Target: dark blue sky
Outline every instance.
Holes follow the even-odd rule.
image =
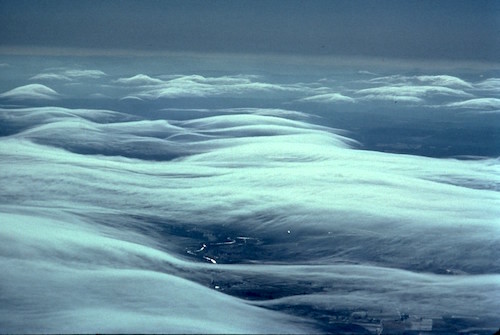
[[[306,55],[346,55],[417,59],[440,59],[494,61],[500,60],[500,1],[423,1],[333,1],[266,0],[246,1],[79,1],[41,0],[37,1],[17,0],[0,0],[0,43],[4,49],[13,46],[61,47],[103,49],[127,49],[145,51],[177,51],[245,53],[280,53]]]

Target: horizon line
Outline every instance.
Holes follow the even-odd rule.
[[[398,67],[461,68],[477,68],[495,70],[500,70],[500,62],[460,59],[432,59],[389,57],[360,55],[338,54],[327,55],[260,52],[251,53],[247,52],[232,52],[173,50],[144,50],[129,48],[112,48],[108,49],[49,46],[49,47],[17,45],[0,45],[0,56],[41,56],[64,57],[72,56],[77,57],[143,57],[147,58],[166,57],[213,58],[221,57],[232,58],[243,58],[256,61],[260,60],[296,63],[306,63],[310,65],[312,59],[317,66],[365,66],[369,65],[383,67]]]

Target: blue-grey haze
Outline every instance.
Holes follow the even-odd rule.
[[[173,51],[294,54],[309,55],[341,55],[415,59],[474,60],[497,62],[500,57],[500,4],[496,1],[480,0],[476,1],[446,0],[437,2],[428,0],[396,1],[392,0],[372,1],[291,0],[257,1],[240,0],[234,1],[134,1],[128,0],[116,1],[102,0],[98,1],[24,0],[1,0],[0,5],[0,42],[4,47],[11,46],[65,47],[103,49],[126,49],[138,51]]]

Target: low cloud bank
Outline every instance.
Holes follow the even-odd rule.
[[[442,107],[478,111],[497,109],[497,99],[489,88],[495,81],[469,82],[453,76],[389,76],[338,85],[333,81],[287,84],[272,82],[255,76],[139,75],[112,78],[96,72],[63,72],[72,81],[99,76],[99,90],[109,86],[115,100],[127,96],[155,102],[155,118],[95,108],[39,107],[0,109],[0,177],[3,186],[0,195],[0,261],[3,271],[0,322],[7,332],[126,332],[307,333],[324,330],[319,319],[346,311],[354,324],[364,312],[375,320],[394,320],[406,313],[416,318],[446,319],[448,315],[462,316],[481,329],[493,329],[498,325],[500,230],[500,165],[497,158],[470,160],[440,159],[361,150],[347,132],[320,124],[321,120],[304,111],[285,109],[281,106],[189,109],[162,103],[166,97],[249,97],[260,93],[284,99],[288,94],[306,110],[312,104],[347,103],[354,107],[378,99],[398,99],[414,105],[440,101]],[[60,97],[54,89],[33,83],[1,94],[5,100],[15,97],[27,101],[32,97]],[[184,113],[182,118],[170,119],[172,113]]]

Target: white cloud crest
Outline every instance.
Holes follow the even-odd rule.
[[[472,109],[479,109],[483,110],[484,109],[488,110],[493,109],[500,109],[500,99],[496,98],[479,98],[475,99],[472,99],[448,104],[449,107],[467,108]]]
[[[98,79],[107,76],[107,74],[101,70],[85,69],[87,70],[75,69],[57,69],[52,72],[46,72],[40,73],[30,78],[30,80],[40,80],[63,81],[70,81],[82,79]]]
[[[300,101],[308,102],[329,103],[352,103],[356,100],[352,98],[339,93],[325,93],[307,97],[299,100]]]
[[[11,132],[0,138],[1,222],[0,264],[4,271],[2,282],[4,305],[0,322],[8,332],[84,332],[268,332],[307,333],[315,330],[312,323],[263,308],[279,309],[283,306],[320,306],[326,310],[362,307],[380,318],[394,319],[398,307],[405,306],[413,314],[439,316],[452,313],[485,319],[486,325],[496,325],[500,267],[495,256],[500,251],[499,210],[500,167],[498,159],[464,161],[389,154],[354,149],[356,142],[346,137],[344,132],[310,123],[301,112],[278,109],[239,108],[198,111],[217,114],[183,121],[147,119],[106,110],[39,107],[0,110],[1,121]],[[164,80],[136,75],[116,84],[131,86],[133,96],[145,99],[190,96],[206,97],[266,92],[291,92],[307,95],[314,91],[309,86],[260,83],[255,77],[235,76],[221,77],[181,76]],[[357,90],[357,99],[397,99],[420,103],[434,94],[467,99],[468,90],[437,86],[388,85]],[[300,288],[281,297],[250,302],[235,298],[236,292],[263,292],[272,285]]]
[[[138,88],[143,90],[139,92],[130,94],[124,98],[156,99],[163,98],[198,97],[227,96],[233,96],[237,97],[246,94],[281,92],[291,92],[298,91],[301,89],[293,85],[275,84],[253,81],[254,76],[233,76],[211,77],[205,77],[198,75],[192,75],[178,76],[174,78],[160,82],[148,80],[147,87],[142,86],[146,77],[139,77],[125,78],[121,79],[121,83],[125,82],[130,83],[139,84]]]
[[[21,86],[0,94],[0,98],[4,98],[22,101],[23,100],[54,100],[59,98],[61,96],[56,91],[44,85],[38,84],[28,84],[30,85]]]

